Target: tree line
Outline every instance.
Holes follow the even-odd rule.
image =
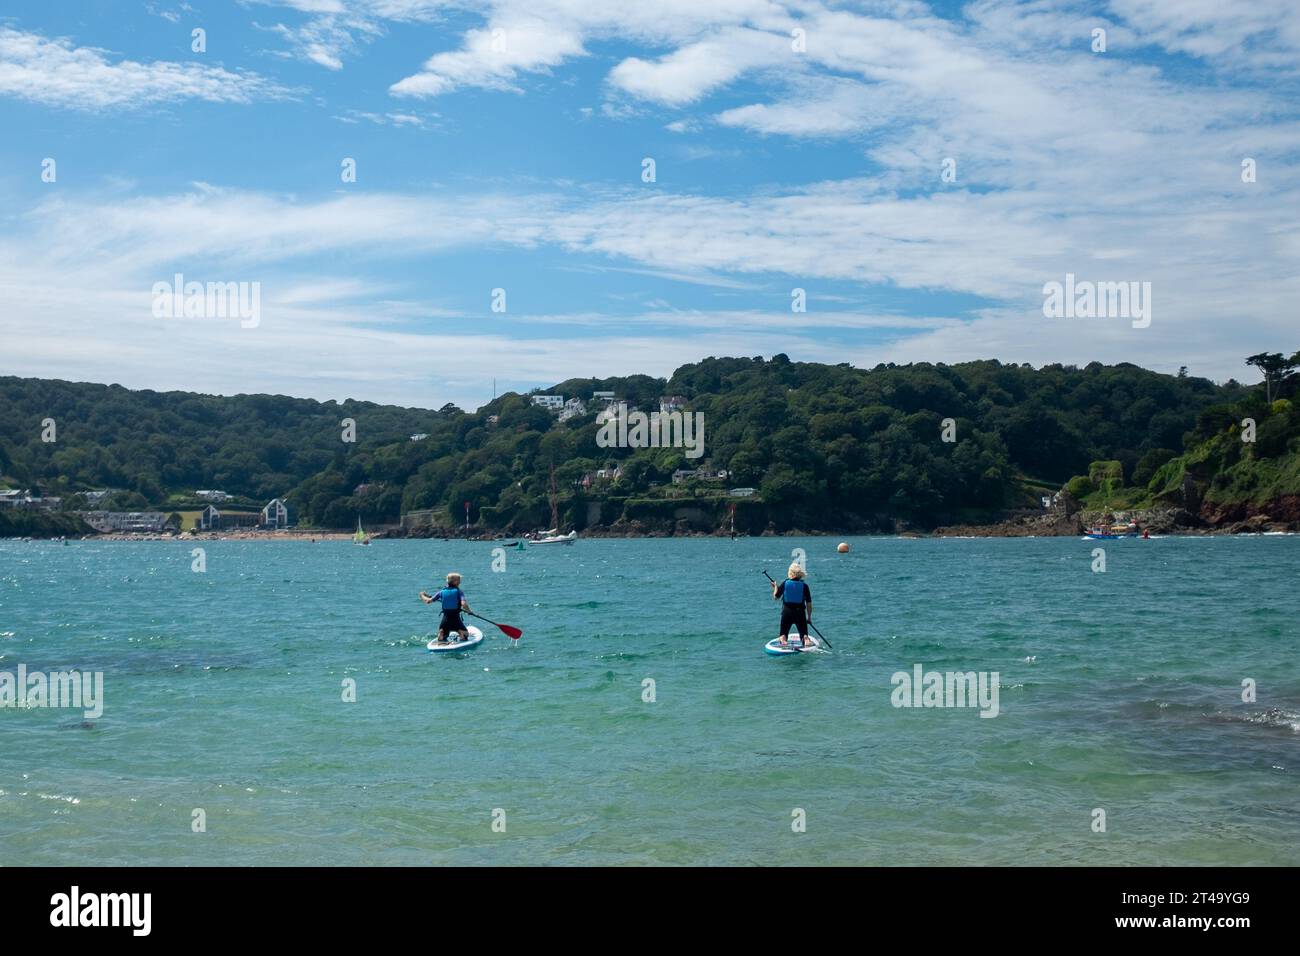
[[[218,489],[255,502],[286,496],[301,523],[327,528],[395,522],[406,511],[431,510],[458,524],[466,501],[475,526],[513,532],[549,525],[552,481],[566,522],[581,523],[591,502],[608,521],[611,501],[633,505],[753,486],[769,520],[779,527],[832,527],[897,518],[924,525],[976,520],[1028,502],[1102,461],[1117,461],[1130,482],[1149,481],[1258,389],[1191,376],[1156,373],[1131,364],[1033,367],[989,360],[955,364],[880,365],[870,369],[797,362],[779,354],[771,358],[709,358],[679,368],[667,379],[641,375],[566,380],[546,391],[586,399],[603,390],[642,410],[657,410],[661,395],[683,396],[688,410],[705,416],[704,458],[690,461],[681,448],[604,448],[597,444],[596,404],[565,422],[519,393],[507,393],[472,413],[449,405],[437,411],[360,402],[320,402],[277,395],[213,396],[36,379],[0,378],[0,480],[59,496],[93,488],[115,488],[134,505],[164,508],[196,489]],[[673,471],[703,465],[729,473],[725,483],[672,485]],[[1295,386],[1295,365],[1267,370],[1265,405]],[[57,440],[43,442],[41,422],[55,420]],[[595,472],[617,465],[617,480],[591,480]],[[343,441],[343,419],[356,421],[354,442]]]

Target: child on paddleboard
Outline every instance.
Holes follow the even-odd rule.
[[[429,604],[439,601],[443,610],[437,637],[437,643],[448,643],[449,634],[456,634],[458,639],[468,640],[469,632],[461,616],[461,611],[473,613],[465,598],[464,592],[460,589],[461,575],[455,571],[446,575],[446,586],[431,596],[422,590],[419,596],[424,603]]]
[[[773,583],[773,600],[782,600],[782,610],[779,640],[782,647],[788,646],[787,635],[792,625],[797,627],[802,647],[808,647],[808,622],[812,614],[812,601],[810,588],[805,581],[806,571],[795,561],[789,566],[787,579],[780,583]]]

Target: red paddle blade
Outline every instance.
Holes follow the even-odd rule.
[[[522,637],[522,630],[512,626],[497,624],[499,629],[513,640],[517,640]]]

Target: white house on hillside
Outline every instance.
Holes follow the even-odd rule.
[[[293,524],[290,510],[286,503],[280,498],[274,498],[261,510],[261,523],[263,527],[280,530],[288,528]]]
[[[587,409],[584,401],[576,397],[566,401],[559,415],[559,420],[564,421],[584,415]]]

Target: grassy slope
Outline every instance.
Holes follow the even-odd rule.
[[[1276,402],[1271,410],[1253,411],[1257,421],[1257,437],[1254,443],[1242,441],[1242,427],[1236,423],[1192,447],[1160,468],[1145,489],[1123,488],[1113,498],[1119,507],[1148,507],[1153,505],[1182,503],[1184,481],[1190,475],[1204,501],[1212,506],[1253,505],[1259,507],[1289,496],[1300,496],[1300,415],[1290,402]],[[1102,492],[1097,492],[1084,503],[1093,507],[1104,506]]]

